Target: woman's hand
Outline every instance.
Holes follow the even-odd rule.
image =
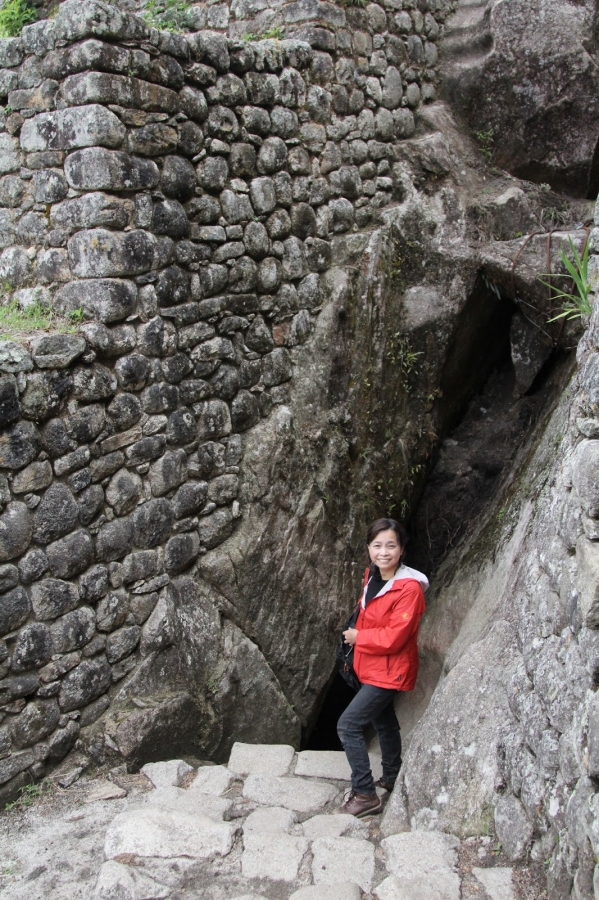
[[[358,630],[354,628],[351,628],[343,632],[345,643],[349,644],[353,646],[356,644],[358,634]]]

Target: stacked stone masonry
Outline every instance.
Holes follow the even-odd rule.
[[[26,346],[13,340],[0,342],[0,789],[8,790],[25,776],[39,777],[73,748],[82,732],[107,710],[115,687],[147,656],[172,644],[172,580],[229,537],[244,512],[236,496],[244,433],[286,400],[295,348],[307,339],[324,298],[322,274],[332,264],[335,236],[372,226],[398,193],[394,165],[396,142],[414,133],[413,108],[434,96],[435,43],[445,16],[438,3],[373,5],[352,11],[359,29],[315,27],[311,44],[297,40],[233,41],[213,31],[182,35],[152,30],[142,20],[96,0],[66,0],[54,19],[26,27],[21,37],[0,42],[0,92],[7,105],[0,118],[0,278],[21,309],[35,302],[84,317],[76,333],[39,334]],[[344,18],[341,8],[318,4]]]

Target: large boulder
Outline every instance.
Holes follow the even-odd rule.
[[[578,196],[586,196],[592,188],[597,193],[592,165],[599,132],[599,77],[593,55],[595,3],[591,0],[575,3],[563,0],[460,0],[455,16],[448,23],[442,50],[443,91],[460,117],[465,117],[470,127],[495,163],[520,177],[564,189]]]

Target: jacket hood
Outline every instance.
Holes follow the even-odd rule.
[[[421,585],[423,592],[426,592],[429,586],[429,581],[426,575],[415,569],[402,564],[397,570],[392,580],[393,581],[407,579],[416,579]]]

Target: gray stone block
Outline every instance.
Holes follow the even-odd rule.
[[[359,885],[361,889],[367,892],[371,890],[374,875],[375,861],[375,848],[370,842],[353,838],[339,837],[341,838],[321,838],[312,842],[312,873],[315,884],[334,884],[349,881]]]
[[[108,860],[128,853],[143,858],[147,857],[163,859],[190,857],[194,859],[212,859],[218,856],[226,856],[232,848],[236,826],[224,823],[218,824],[205,817],[158,807],[149,806],[138,810],[131,810],[120,814],[113,820],[106,833],[104,851]]]
[[[91,229],[76,233],[68,242],[68,249],[71,268],[75,277],[90,278],[119,277],[144,273],[152,267],[157,244],[155,237],[147,232],[140,230],[120,234],[102,229]]]
[[[20,136],[21,146],[25,152],[37,152],[49,150],[66,150],[100,145],[109,148],[117,148],[123,143],[126,133],[125,127],[114,113],[102,106],[92,104],[90,105],[45,112],[24,121]]]
[[[126,153],[100,148],[87,148],[70,153],[65,163],[65,174],[71,187],[80,190],[98,191],[107,190],[134,191],[151,189],[159,183],[159,169],[153,161],[133,157]]]
[[[305,779],[253,774],[248,776],[244,785],[243,796],[263,805],[281,806],[299,812],[309,812],[323,808],[337,796],[338,791],[334,786],[325,782],[309,781]]]
[[[62,712],[68,712],[84,706],[93,701],[106,692],[111,682],[111,672],[110,667],[106,661],[102,659],[85,661],[70,671],[63,679],[59,696],[59,704]]]
[[[308,849],[308,843],[304,838],[291,836],[287,834],[275,833],[266,834],[258,832],[244,833],[244,850],[241,857],[242,875],[247,879],[260,878],[290,882],[296,879],[303,859]]]

